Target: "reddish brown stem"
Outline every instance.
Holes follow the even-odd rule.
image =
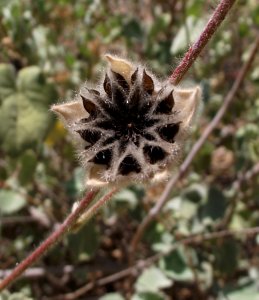
[[[44,242],[25,259],[21,263],[17,265],[11,273],[4,280],[0,282],[0,291],[8,286],[16,280],[27,268],[33,264],[40,258],[58,242],[69,230],[76,222],[78,219],[84,212],[87,207],[91,202],[94,198],[98,192],[98,190],[94,190],[96,191],[91,191],[86,195],[84,199],[81,200],[78,206],[65,220],[58,229],[53,232]]]
[[[74,300],[79,298],[86,294],[94,288],[106,285],[117,281],[128,276],[137,276],[141,271],[157,262],[160,259],[166,256],[171,253],[178,248],[183,245],[187,246],[193,244],[197,245],[201,245],[205,241],[209,241],[209,240],[225,238],[236,235],[244,235],[251,236],[255,235],[259,233],[259,227],[255,227],[251,228],[245,228],[241,230],[230,230],[230,229],[213,232],[202,234],[198,234],[187,237],[173,243],[170,248],[166,251],[160,252],[156,254],[145,259],[138,260],[135,264],[129,267],[130,268],[123,269],[117,272],[107,276],[88,283],[73,292],[52,297],[46,300]],[[85,296],[84,299],[88,299]]]
[[[167,184],[161,196],[153,207],[142,221],[137,230],[131,242],[131,252],[132,254],[136,252],[136,248],[146,229],[149,225],[156,217],[160,212],[167,201],[172,189],[181,178],[185,175],[193,160],[196,155],[201,148],[204,144],[208,137],[211,133],[217,126],[227,110],[229,106],[234,99],[244,79],[248,72],[257,53],[259,46],[259,36],[257,36],[248,59],[241,69],[231,89],[225,98],[220,108],[217,113],[209,124],[203,132],[203,133],[194,145],[182,164],[179,169],[179,172],[173,176]]]
[[[208,42],[222,22],[225,18],[227,14],[235,2],[237,0],[222,0],[217,7],[214,12],[207,24],[205,28],[201,34],[198,39],[188,50],[178,66],[173,72],[170,78],[173,84],[177,85],[181,81],[183,77],[192,65],[196,59]]]
[[[109,201],[112,197],[118,190],[118,188],[113,188],[110,192],[106,194],[88,209],[80,216],[72,228],[73,231],[76,231],[82,227],[93,215],[97,213],[99,209],[105,205],[107,201]]]

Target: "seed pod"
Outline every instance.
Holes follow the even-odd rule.
[[[62,104],[53,105],[52,110],[60,116],[70,132],[75,135],[82,165],[87,170],[86,185],[91,186],[100,186],[110,184],[117,184],[133,182],[152,182],[162,180],[168,176],[170,168],[178,163],[184,141],[188,134],[188,130],[195,115],[200,98],[200,88],[183,89],[173,86],[169,81],[161,82],[151,73],[141,65],[135,66],[126,60],[106,54],[109,66],[102,83],[94,89],[83,88],[73,101]]]

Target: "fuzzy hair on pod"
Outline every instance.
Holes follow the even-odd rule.
[[[106,55],[109,66],[100,84],[94,89],[83,86],[73,101],[53,105],[51,110],[59,116],[69,131],[75,138],[76,145],[82,165],[86,171],[86,185],[94,187],[110,184],[114,185],[133,182],[155,182],[163,180],[168,176],[170,169],[178,163],[182,148],[197,109],[201,96],[200,88],[182,89],[172,85],[169,81],[160,82],[155,76],[141,65],[136,65],[126,60],[110,55]]]

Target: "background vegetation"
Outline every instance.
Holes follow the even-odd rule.
[[[144,62],[161,77],[168,76],[191,42],[198,36],[216,5],[216,1],[198,0],[142,1],[62,0],[1,0],[0,5],[0,186],[0,277],[5,275],[4,270],[12,268],[25,257],[68,215],[74,202],[81,198],[84,193],[83,172],[76,159],[71,139],[62,126],[49,111],[49,106],[53,103],[70,99],[84,80],[96,82],[101,70],[106,66],[101,56],[107,52],[122,54],[134,60]],[[221,229],[228,230],[259,226],[259,179],[256,175],[240,185],[239,178],[259,162],[259,56],[235,98],[235,102],[195,158],[187,175],[177,185],[162,212],[147,230],[134,255],[129,252],[129,245],[139,224],[153,206],[163,189],[163,185],[152,187],[146,191],[142,186],[131,186],[119,192],[105,208],[77,233],[71,234],[50,252],[7,291],[0,295],[0,299],[124,299],[145,300],[174,299],[181,300],[202,299],[259,300],[259,234],[231,236],[180,245],[177,249],[127,276],[104,281],[99,280],[128,267],[128,262],[145,260],[152,255],[165,251],[176,241],[194,234],[210,233]],[[259,7],[256,0],[240,0],[188,74],[182,85],[201,84],[203,91],[203,103],[200,117],[185,150],[186,154],[222,104],[251,48],[259,25]],[[74,291],[87,284],[86,293],[65,295]]]

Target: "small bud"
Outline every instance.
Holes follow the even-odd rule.
[[[200,98],[200,88],[186,89],[180,89],[167,82],[161,82],[152,74],[140,65],[134,67],[132,63],[114,56],[106,55],[110,67],[105,74],[103,82],[95,89],[82,88],[79,95],[71,102],[52,106],[52,110],[60,116],[69,130],[77,139],[80,157],[83,167],[87,170],[86,186],[101,186],[109,184],[119,184],[133,182],[155,182],[163,180],[169,175],[169,169],[178,163],[184,141],[194,118]]]

